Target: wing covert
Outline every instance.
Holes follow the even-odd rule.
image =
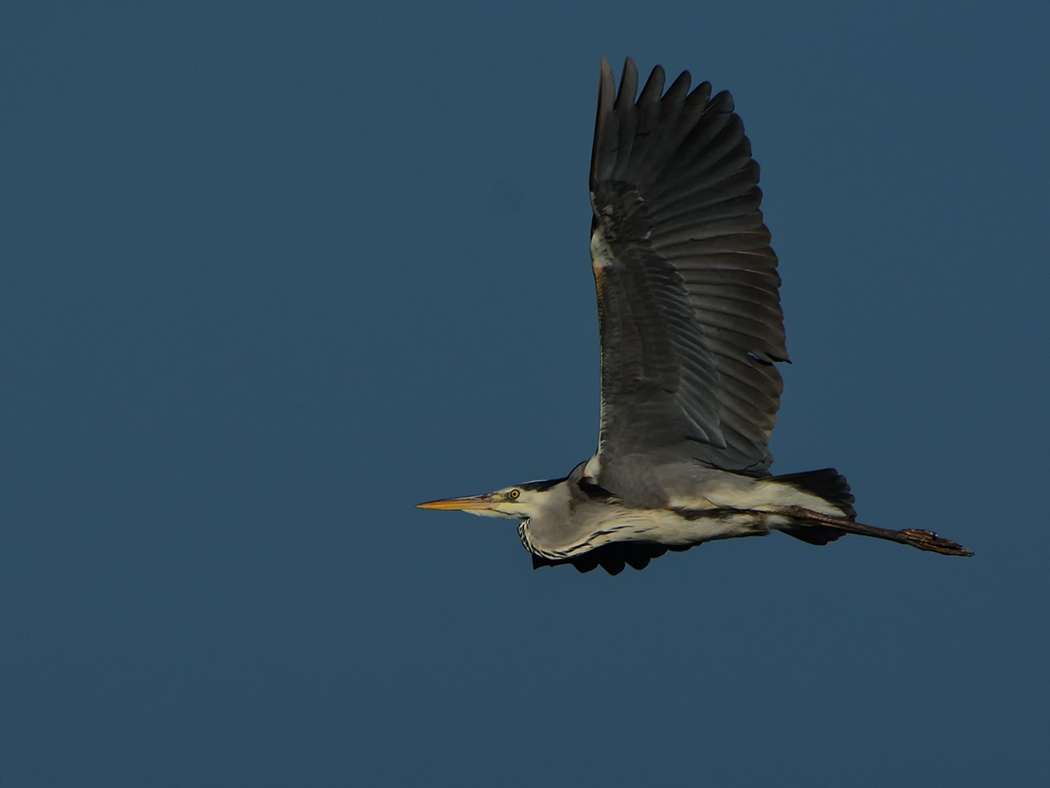
[[[664,71],[657,65],[637,99],[638,76],[633,61],[626,61],[618,95],[611,69],[603,57],[590,179],[593,212],[591,253],[598,297],[602,351],[602,407],[598,462],[605,467],[617,457],[635,454],[661,455],[669,460],[691,458],[718,468],[765,476],[772,459],[768,447],[783,383],[773,363],[787,360],[776,258],[760,211],[759,169],[729,93],[712,94],[709,82],[690,90],[690,74],[684,71],[664,93]]]

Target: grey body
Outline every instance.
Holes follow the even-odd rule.
[[[685,72],[664,92],[664,71],[657,65],[639,96],[636,66],[627,59],[618,95],[610,66],[603,58],[590,175],[592,209],[591,258],[597,291],[601,334],[601,420],[597,452],[563,479],[519,485],[487,495],[430,502],[421,507],[520,519],[519,533],[536,566],[570,562],[583,572],[600,565],[614,574],[628,564],[642,569],[652,557],[717,539],[761,535],[777,529],[813,544],[826,544],[847,531],[907,543],[925,550],[960,555],[969,553],[928,531],[888,531],[856,523],[849,486],[833,468],[776,478],[768,473],[773,460],[768,447],[784,385],[775,364],[787,360],[776,260],[760,209],[759,169],[729,93],[712,96],[709,82],[690,90],[690,75]]]
[[[683,549],[711,540],[765,534],[775,527],[792,524],[786,517],[756,508],[771,505],[807,505],[822,508],[829,514],[843,516],[847,513],[818,497],[790,485],[684,463],[648,466],[648,475],[612,492],[588,479],[582,462],[567,478],[552,485],[519,528],[519,534],[529,551],[550,560],[563,560],[612,543],[652,543]],[[522,495],[527,497],[530,485],[521,485]]]
[[[853,518],[852,497],[845,479],[831,469],[786,478],[760,478],[699,466],[694,462],[652,464],[639,461],[637,476],[610,491],[587,475],[588,462],[579,464],[564,480],[519,484],[517,504],[529,514],[518,526],[521,542],[534,555],[534,566],[570,563],[585,572],[599,565],[615,574],[627,564],[639,569],[668,550],[682,551],[708,541],[749,536],[762,536],[777,529],[815,544],[827,544],[843,532],[784,513],[792,508],[849,520]],[[832,501],[798,485],[798,478],[820,488]]]

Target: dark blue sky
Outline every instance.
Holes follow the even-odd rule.
[[[1047,511],[1050,152],[1050,13],[1044,3],[557,3],[539,4],[272,4],[5,4],[0,19],[0,782],[5,786],[532,785],[935,786],[1042,785],[1050,766],[1050,516]],[[598,406],[598,336],[588,250],[587,170],[600,56],[683,70],[733,92],[763,172],[766,218],[780,262],[791,365],[774,447],[779,473],[836,465],[853,483],[860,520],[885,527],[931,527],[977,551],[963,561],[854,537],[819,549],[782,536],[712,544],[615,577],[532,567],[510,522],[413,510],[415,502],[562,475],[595,448]]]

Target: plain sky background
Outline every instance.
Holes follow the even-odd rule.
[[[2,786],[393,786],[398,785],[1045,786],[1050,772],[1050,516],[1047,497],[1050,159],[1050,7],[1045,3],[208,3],[4,4],[0,22],[0,781]],[[415,502],[562,475],[594,450],[598,413],[598,333],[588,250],[587,168],[601,55],[619,72],[625,55],[732,91],[763,171],[764,210],[780,260],[791,365],[774,449],[780,474],[834,465],[851,479],[861,521],[888,527],[931,527],[977,551],[968,561],[853,537],[819,549],[783,536],[712,544],[615,577],[563,568],[533,571],[511,522],[413,510]]]

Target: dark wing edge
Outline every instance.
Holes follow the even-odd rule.
[[[692,458],[715,468],[765,476],[772,460],[768,445],[784,385],[773,363],[787,360],[776,258],[761,214],[758,166],[729,92],[714,95],[706,81],[690,91],[690,74],[684,71],[664,93],[664,71],[657,65],[637,99],[638,76],[633,60],[626,60],[618,94],[609,63],[603,57],[590,174],[592,208],[592,259],[598,295],[602,340],[602,432],[598,448],[600,465],[616,455],[642,453]]]
[[[669,546],[653,542],[618,542],[599,546],[578,556],[564,559],[551,559],[531,553],[533,569],[549,566],[571,565],[581,573],[587,573],[601,566],[609,575],[618,575],[627,565],[639,571],[647,567],[651,560],[662,556],[669,551],[683,552],[700,545]]]

